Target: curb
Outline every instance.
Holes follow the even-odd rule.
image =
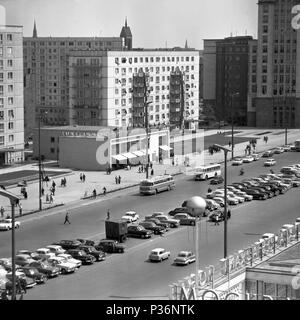
[[[60,207],[65,205],[65,203],[59,203],[61,204],[57,204],[50,207],[48,207],[44,209],[40,210],[36,210],[25,213],[24,212],[21,216],[19,215],[16,217],[20,218],[24,216],[27,216],[35,213],[42,212],[55,208]]]

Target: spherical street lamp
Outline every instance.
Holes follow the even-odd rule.
[[[196,196],[185,201],[184,204],[188,209],[190,209],[191,214],[196,217],[202,217],[207,205],[205,199],[201,198],[203,197]],[[195,280],[195,285],[196,297],[198,296],[199,272],[199,235],[198,220],[196,220],[195,227],[195,259],[196,259],[195,263],[196,267]]]

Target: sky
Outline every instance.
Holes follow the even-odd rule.
[[[246,35],[257,36],[257,0],[150,0],[0,0],[0,4],[6,8],[6,24],[13,25],[23,25],[23,36],[32,36],[33,23],[36,19],[38,36],[119,36],[126,17],[133,35],[133,46],[146,48],[184,46],[186,39],[189,46],[198,49],[203,49],[203,39],[223,38],[232,35]]]

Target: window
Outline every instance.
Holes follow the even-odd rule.
[[[0,85],[0,95],[3,95],[4,93],[4,89],[3,85]]]
[[[0,108],[3,108],[4,106],[4,98],[0,98]]]
[[[4,136],[1,136],[0,139],[0,145],[4,145]]]
[[[54,143],[55,141],[55,137],[51,137],[50,140],[51,143]]]
[[[13,85],[8,85],[8,93],[12,93],[13,91]]]
[[[55,148],[50,148],[50,152],[52,153],[55,153]]]
[[[7,41],[12,41],[12,34],[7,34]]]
[[[4,118],[4,111],[0,111],[0,119],[3,120]]]
[[[7,65],[8,67],[12,67],[13,65],[13,60],[7,60]]]
[[[3,82],[4,76],[4,74],[2,73],[0,73],[0,82]]]
[[[9,105],[13,105],[13,97],[9,97],[8,99],[8,103]]]
[[[8,125],[8,129],[10,130],[14,129],[14,123],[13,122],[9,122]]]
[[[3,60],[0,60],[0,69],[3,69]]]
[[[0,54],[2,57],[3,53],[3,47],[0,47]]]
[[[0,132],[3,132],[4,130],[4,123],[0,123]]]
[[[10,118],[14,118],[14,110],[9,110],[8,113],[8,117]]]
[[[115,99],[115,105],[119,105],[119,99]]]
[[[7,53],[8,55],[12,55],[12,47],[7,47]]]

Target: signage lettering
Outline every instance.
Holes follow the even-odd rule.
[[[299,30],[300,28],[300,5],[295,5],[292,9],[292,14],[296,14],[295,15],[292,19],[291,24],[293,29],[295,30]]]

